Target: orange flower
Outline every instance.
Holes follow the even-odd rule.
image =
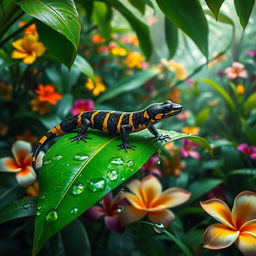
[[[215,53],[213,55],[214,59],[210,62],[209,62],[208,66],[209,68],[213,68],[217,63],[222,62],[226,59],[226,56],[224,55],[222,55],[218,57],[216,56],[219,54]]]
[[[187,76],[187,72],[183,64],[177,62],[173,60],[169,60],[169,61],[165,59],[161,59],[161,63],[166,67],[175,73],[176,78],[180,80],[184,80]]]
[[[129,43],[135,45],[135,46],[139,46],[139,42],[137,36],[133,34],[127,34],[123,36],[122,35],[121,41],[125,43]]]
[[[142,181],[136,179],[129,183],[127,186],[132,193],[127,192],[123,194],[123,197],[127,199],[132,205],[125,206],[124,210],[120,216],[120,220],[122,225],[126,225],[133,222],[137,221],[141,219],[147,215],[150,220],[154,223],[162,223],[166,228],[174,218],[174,214],[169,210],[167,208],[175,207],[187,201],[190,197],[190,192],[183,189],[177,188],[172,188],[162,191],[162,186],[159,180],[155,176],[149,175],[142,179]]]
[[[39,114],[43,116],[44,115],[49,112],[51,112],[51,105],[47,102],[43,102],[38,100],[40,99],[36,98],[32,100],[31,101],[32,109],[34,112],[38,112]]]
[[[180,90],[177,88],[173,88],[170,93],[170,97],[169,97],[172,102],[179,103],[181,102],[180,95]]]
[[[40,96],[38,96],[38,100],[42,102],[49,102],[51,104],[55,105],[62,97],[62,95],[56,92],[54,86],[50,84],[47,85],[39,84],[38,89],[34,91]]]
[[[36,26],[37,25],[33,24],[24,29],[24,33],[27,34],[31,34],[38,38],[39,36],[37,32]],[[22,21],[20,21],[19,24],[20,27],[24,26],[26,23]]]
[[[12,43],[13,47],[17,50],[12,51],[12,58],[17,59],[23,59],[23,62],[27,64],[31,64],[35,62],[36,58],[40,56],[44,53],[46,49],[44,45],[42,43],[38,42],[38,38],[35,36],[31,34],[25,34],[23,38],[16,41]]]
[[[39,186],[38,182],[35,182],[27,188],[26,193],[27,195],[33,197],[37,197],[39,194]]]
[[[184,127],[181,129],[183,133],[190,134],[198,135],[200,130],[200,128],[195,126],[187,126],[185,127]]]
[[[135,51],[133,52],[129,52],[125,60],[124,61],[125,65],[129,68],[131,69],[134,68],[142,69],[143,67],[144,58],[139,52],[135,52]]]
[[[245,91],[245,88],[243,84],[238,84],[236,88],[237,90],[237,94],[241,96],[244,95]]]
[[[96,34],[92,36],[91,41],[95,43],[104,43],[105,41],[105,40],[100,34]]]
[[[206,230],[204,236],[204,247],[211,249],[222,249],[231,246],[234,242],[238,248],[244,255],[249,256],[256,256],[256,193],[248,191],[244,191],[237,195],[231,212],[229,208],[222,200],[218,199],[212,199],[202,202],[201,203],[202,208],[210,215],[220,222],[209,226]]]
[[[89,90],[90,90],[93,95],[93,96],[97,96],[106,90],[106,86],[105,85],[102,81],[102,78],[99,76],[95,76],[95,84],[91,78],[89,78],[85,84],[85,88]]]

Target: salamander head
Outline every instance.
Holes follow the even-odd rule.
[[[161,103],[156,103],[149,106],[146,109],[147,114],[151,121],[155,122],[160,121],[167,118],[177,114],[181,112],[182,110],[182,106],[178,104],[172,102],[168,100]]]

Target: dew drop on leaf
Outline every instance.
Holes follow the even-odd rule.
[[[30,203],[24,203],[23,206],[24,209],[29,209],[31,207]]]
[[[46,216],[46,221],[49,223],[55,222],[58,218],[58,214],[56,210],[52,210],[54,211],[50,211]]]
[[[40,216],[41,215],[41,211],[39,210],[37,210],[36,213],[37,216]]]
[[[46,198],[46,194],[43,194],[41,197],[42,200],[45,200]]]
[[[117,180],[118,176],[118,172],[115,170],[111,170],[107,173],[107,177],[111,180],[114,181],[112,180]]]
[[[89,182],[89,189],[93,192],[97,192],[102,191],[104,190],[106,186],[106,182],[105,179],[100,178],[98,179],[94,179]]]
[[[53,160],[59,160],[63,158],[63,156],[61,155],[55,155],[53,158]]]
[[[80,152],[80,153],[75,154],[73,158],[76,160],[81,161],[86,160],[90,157],[89,156],[84,154],[85,153]]]
[[[123,189],[122,187],[120,190],[120,193],[124,193],[125,191],[124,187]]]
[[[50,161],[52,160],[45,160],[43,163],[46,165],[52,162]]]
[[[72,209],[71,209],[70,213],[72,214],[76,214],[78,212],[78,208],[74,208]]]
[[[163,224],[159,223],[155,223],[157,224],[154,224],[153,228],[156,233],[163,233],[165,229]]]
[[[133,167],[135,163],[134,162],[133,160],[128,160],[130,161],[127,161],[126,165],[129,167]]]
[[[72,194],[75,195],[80,195],[84,190],[84,186],[85,188],[84,184],[80,183],[82,184],[74,185],[72,189]]]
[[[120,157],[116,157],[118,158],[113,158],[110,162],[111,164],[116,165],[123,165],[123,163],[124,163],[122,158]]]
[[[116,211],[119,213],[123,212],[124,208],[123,205],[120,205],[118,206]]]

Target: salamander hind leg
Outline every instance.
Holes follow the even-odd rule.
[[[131,130],[131,126],[129,125],[122,125],[121,128],[121,134],[122,144],[118,145],[120,151],[120,149],[125,149],[126,153],[128,149],[136,150],[135,149],[136,146],[131,145],[128,143],[127,132],[129,132]]]
[[[90,125],[90,121],[87,119],[82,119],[82,125],[77,135],[71,138],[70,137],[71,142],[77,141],[75,142],[79,143],[81,141],[87,142],[86,139],[92,139],[89,137],[87,137],[84,135],[87,131]]]

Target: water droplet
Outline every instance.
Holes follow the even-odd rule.
[[[154,224],[153,228],[156,233],[163,233],[165,229],[163,224],[159,223],[155,223],[157,224]]]
[[[95,179],[90,181],[89,186],[89,187],[92,192],[96,192],[104,190],[106,186],[106,181],[104,179],[100,178],[99,179]]]
[[[118,176],[118,172],[115,170],[110,170],[107,174],[107,175],[110,180],[117,180]]]
[[[40,216],[41,215],[41,211],[39,210],[37,210],[36,213],[37,216]]]
[[[124,193],[125,191],[124,187],[123,189],[122,187],[120,190],[120,193]]]
[[[89,156],[84,154],[85,153],[80,152],[80,153],[75,154],[73,158],[76,160],[81,161],[86,160],[90,157]]]
[[[123,177],[120,179],[123,181],[125,181],[125,178]]]
[[[59,160],[63,158],[63,156],[61,155],[55,155],[53,158],[53,160]]]
[[[78,208],[74,208],[72,209],[71,209],[70,213],[72,214],[76,214],[78,212]]]
[[[30,203],[24,203],[23,206],[24,209],[29,209],[31,207]]]
[[[52,210],[54,211],[50,211],[46,216],[46,221],[49,223],[55,222],[58,218],[58,214],[56,210]]]
[[[99,202],[100,205],[103,205],[104,202],[103,199],[100,199]]]
[[[157,163],[159,166],[161,164],[161,160],[162,159],[158,158]]]
[[[124,208],[123,205],[120,205],[118,206],[116,211],[119,213],[123,212]]]
[[[78,195],[82,193],[84,189],[85,185],[84,187],[84,184],[77,184],[79,185],[74,185],[72,189],[72,194],[74,195]]]
[[[129,167],[133,167],[135,163],[133,160],[128,160],[130,161],[127,161],[126,165]]]
[[[38,206],[37,209],[39,210],[43,207],[40,206]]]
[[[51,160],[46,160],[42,163],[46,165],[52,162],[51,161]]]
[[[46,194],[43,194],[41,197],[42,200],[45,200],[46,198]]]
[[[120,157],[112,159],[110,163],[114,165],[123,165],[123,163],[124,163],[122,158]]]

